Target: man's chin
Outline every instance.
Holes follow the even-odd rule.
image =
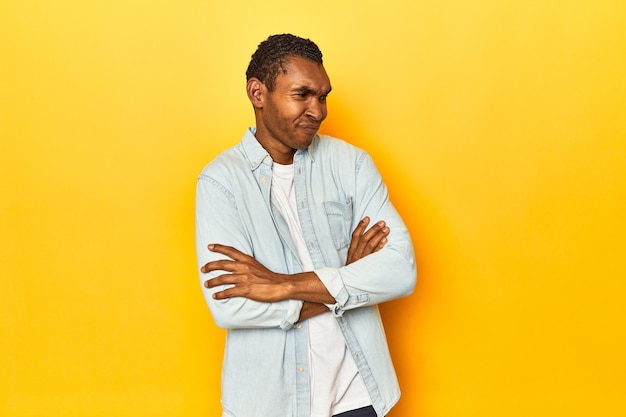
[[[305,149],[309,147],[313,141],[314,137],[313,135],[309,140],[304,143],[303,144],[300,148],[303,149]]]
[[[314,133],[312,134],[304,134],[299,136],[297,140],[298,140],[298,149],[304,149],[309,147],[313,141],[315,136],[318,133]]]

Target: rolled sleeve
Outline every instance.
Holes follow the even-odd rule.
[[[342,280],[339,268],[325,267],[314,271],[332,296],[336,301],[336,305],[341,308],[341,307],[345,306],[349,298],[349,294]]]
[[[219,259],[225,259],[223,255],[208,250],[207,246],[211,243],[217,243],[234,247],[244,253],[252,255],[254,250],[240,219],[237,202],[234,196],[224,184],[207,175],[201,175],[197,183],[196,198],[196,250],[199,276],[202,283],[223,273],[219,271],[208,274],[201,273],[200,268],[206,263]],[[302,306],[302,301],[294,300],[286,300],[273,303],[259,302],[241,297],[224,300],[215,300],[212,295],[223,288],[207,288],[202,285],[203,294],[215,322],[220,327],[226,329],[255,328],[280,328],[286,330],[291,328],[297,322]]]
[[[414,289],[416,278],[416,270],[414,261],[412,256],[404,257],[392,249],[379,251],[349,265],[339,268],[322,268],[314,271],[336,301],[333,311],[336,316],[341,316],[344,311],[368,305],[373,305],[409,295]]]
[[[288,300],[288,304],[287,309],[286,316],[281,323],[280,328],[284,330],[288,330],[292,328],[296,323],[299,319],[299,318],[303,303],[301,300]]]
[[[353,214],[352,219],[357,222],[366,216],[372,219],[381,219],[385,221],[390,230],[385,247],[348,265],[333,267],[322,266],[314,271],[336,301],[334,311],[335,315],[342,315],[344,311],[369,305],[373,305],[409,295],[414,289],[417,273],[412,242],[406,226],[390,200],[387,189],[371,158],[367,153],[361,152],[357,159],[353,198],[351,198]],[[348,226],[354,231],[355,223]]]

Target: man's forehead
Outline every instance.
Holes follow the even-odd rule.
[[[305,88],[311,90],[330,90],[330,80],[322,64],[317,63],[302,57],[289,57],[286,61],[283,70],[277,75],[277,82],[287,83],[289,89],[300,89]]]

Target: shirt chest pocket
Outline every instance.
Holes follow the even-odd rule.
[[[336,249],[340,250],[348,247],[351,240],[351,229],[353,214],[352,200],[350,198],[347,202],[327,201],[324,202],[324,208],[329,225],[332,238]]]

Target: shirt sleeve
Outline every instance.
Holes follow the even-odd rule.
[[[198,180],[196,190],[196,210],[195,217],[197,262],[202,291],[207,304],[216,323],[220,327],[226,329],[251,328],[274,328],[279,327],[285,330],[290,329],[298,320],[303,302],[298,300],[288,300],[271,303],[258,302],[241,297],[237,297],[224,300],[215,300],[212,296],[216,292],[224,288],[204,288],[203,282],[227,272],[217,271],[207,274],[201,272],[200,268],[205,264],[211,261],[225,258],[225,256],[208,250],[208,244],[213,243],[231,246],[242,252],[253,256],[253,248],[240,217],[235,197],[229,189],[211,177],[202,174]]]
[[[380,250],[346,266],[318,268],[314,271],[327,288],[336,301],[333,312],[340,317],[344,311],[364,306],[376,304],[409,295],[415,287],[417,273],[411,239],[405,224],[390,200],[387,189],[370,156],[364,152],[360,157],[356,165],[356,175],[353,205],[353,222],[351,230],[355,228],[358,221],[367,215],[374,221],[384,220],[390,229],[387,244]]]

